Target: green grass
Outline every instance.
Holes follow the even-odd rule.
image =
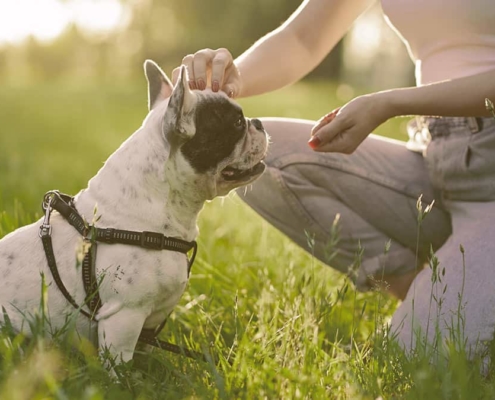
[[[468,361],[462,352],[449,349],[450,361],[431,366],[429,354],[420,352],[409,359],[387,339],[385,326],[396,305],[395,301],[380,293],[357,294],[346,279],[321,264],[270,226],[233,196],[206,204],[200,218],[199,252],[188,288],[162,334],[163,339],[210,351],[220,358],[219,364],[205,363],[158,351],[148,355],[138,355],[134,362],[120,369],[120,383],[113,381],[98,360],[94,349],[86,343],[74,351],[69,335],[46,341],[42,330],[30,341],[5,329],[0,332],[0,399],[296,399],[391,399],[470,399],[495,397],[495,384],[480,374],[478,364]],[[43,193],[52,188],[75,194],[100,167],[102,163],[140,124],[146,113],[145,80],[125,86],[98,85],[41,85],[26,87],[2,87],[0,94],[0,237],[40,216],[39,206]],[[337,99],[333,84],[298,84],[273,94],[242,101],[247,116],[287,116],[315,119],[349,99]],[[393,120],[380,129],[378,133],[404,139],[403,120]],[[42,312],[35,326],[43,326]]]

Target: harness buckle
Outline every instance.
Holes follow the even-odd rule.
[[[50,223],[50,219],[52,208],[52,203],[54,199],[54,193],[52,191],[45,194],[42,205],[42,208],[45,212],[43,223],[40,227],[39,232],[39,237],[42,238],[47,236],[51,236],[52,230]]]
[[[163,243],[165,239],[164,235],[160,233],[147,231],[143,231],[141,234],[140,243],[141,247],[160,250],[163,246]]]
[[[43,224],[40,226],[39,233],[39,237],[42,238],[46,236],[51,236],[52,230],[52,228],[50,224]]]
[[[60,192],[57,190],[51,190],[47,192],[46,192],[43,199],[42,205],[42,209],[45,211],[47,211],[47,209],[51,208],[51,205],[55,197],[56,196],[60,196]]]

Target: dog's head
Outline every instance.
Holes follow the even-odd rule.
[[[166,165],[167,181],[182,190],[193,190],[204,195],[205,199],[226,195],[233,189],[251,183],[263,173],[265,166],[262,161],[267,151],[268,137],[259,120],[246,118],[243,114],[241,107],[222,92],[216,93],[209,90],[201,91],[193,91],[189,88],[185,67],[181,67],[178,80],[174,88],[164,73],[153,61],[147,60],[144,64],[148,85],[149,110],[158,113],[153,120],[155,124],[160,124],[161,133],[170,150]]]

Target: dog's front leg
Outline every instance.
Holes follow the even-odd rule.
[[[99,350],[104,354],[107,350],[112,358],[118,364],[131,360],[139,337],[141,333],[144,323],[147,317],[147,313],[142,310],[127,308],[123,308],[114,314],[106,318],[99,319],[98,324]]]

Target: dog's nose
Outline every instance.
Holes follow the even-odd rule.
[[[258,119],[254,118],[250,120],[254,127],[258,130],[263,130],[263,126],[261,121]]]

